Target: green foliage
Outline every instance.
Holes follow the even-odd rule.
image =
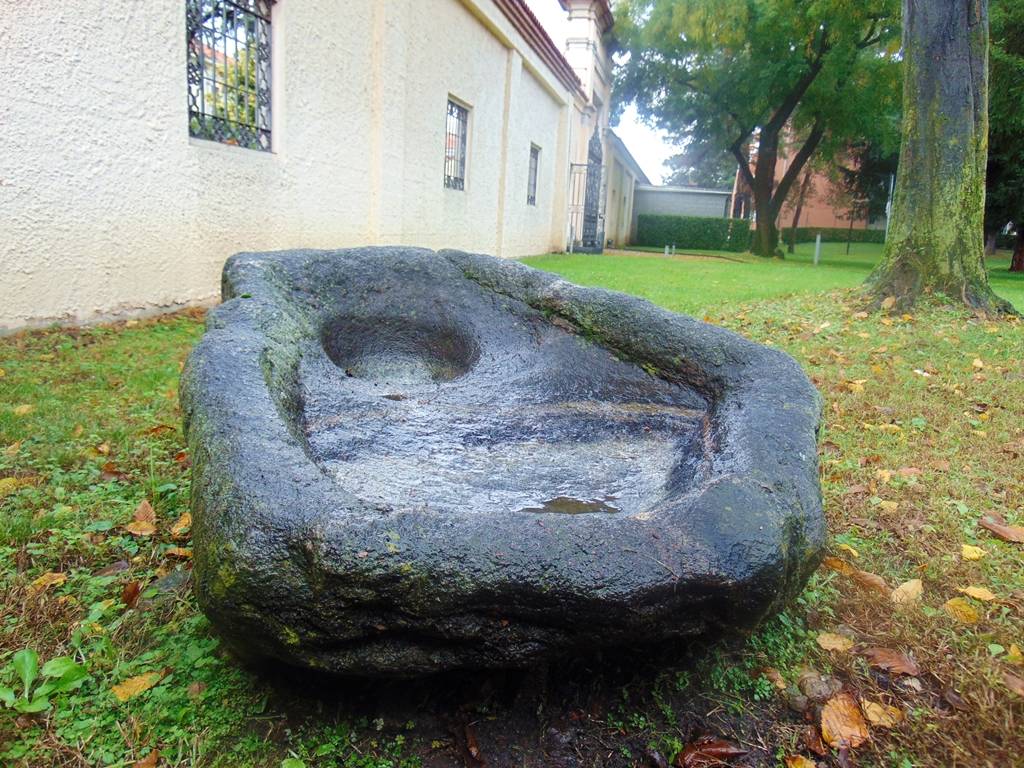
[[[643,214],[638,216],[637,241],[642,245],[661,247],[674,244],[678,248],[689,248],[719,250],[734,252],[742,252],[749,249],[749,221],[742,219],[679,216],[673,215]]]
[[[796,227],[796,243],[813,243],[820,232],[823,242],[829,242],[880,243],[885,243],[885,231],[880,229],[863,229],[808,227]],[[789,241],[791,228],[787,228],[782,231],[783,240]]]
[[[681,142],[692,142],[712,153],[733,154],[753,195],[760,228],[764,228],[756,251],[765,255],[776,248],[774,230],[779,213],[802,168],[811,157],[830,158],[846,153],[853,143],[894,144],[899,125],[898,0],[813,0],[628,0],[616,6],[616,33],[624,52],[616,71],[616,94],[621,101],[635,103],[640,115]],[[776,180],[777,152],[784,152],[788,161],[782,177]],[[754,167],[750,169],[751,145],[756,141],[761,149]]]
[[[86,668],[69,657],[57,657],[50,660],[39,669],[39,654],[33,649],[23,649],[14,653],[10,663],[0,674],[0,678],[4,683],[0,688],[0,701],[7,707],[21,713],[36,713],[49,710],[52,706],[51,697],[70,692],[78,688],[85,682],[88,675]],[[16,676],[21,685],[21,693],[17,693],[13,687],[6,685],[12,676]],[[35,681],[41,677],[46,682],[34,687]]]
[[[1024,228],[1024,4],[1017,0],[991,0],[991,19],[989,130],[989,149],[986,178],[985,228],[993,233],[1011,222],[1018,230]],[[1007,238],[996,245],[1005,248],[1013,248],[1013,238]]]

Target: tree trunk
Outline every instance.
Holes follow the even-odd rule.
[[[756,164],[752,189],[756,219],[756,228],[752,251],[756,255],[771,257],[781,254],[778,248],[779,233],[777,227],[778,212],[774,203],[773,196],[779,137],[778,131],[762,128],[759,137]]]
[[[1014,272],[1024,272],[1024,226],[1017,225],[1017,233],[1009,271]]]
[[[997,233],[993,232],[987,232],[985,235],[985,255],[988,256],[995,255],[997,248]]]
[[[795,252],[796,231],[798,227],[803,207],[808,190],[812,174],[809,169],[805,174],[802,182],[800,188],[790,230],[787,251],[791,254]]]
[[[1013,312],[1011,305],[991,292],[984,264],[983,222],[984,218],[984,187],[987,155],[988,57],[988,0],[903,0],[903,24],[904,74],[902,143],[889,234],[882,260],[866,283],[877,305],[892,296],[900,309],[911,306],[922,293],[942,293],[984,313]]]

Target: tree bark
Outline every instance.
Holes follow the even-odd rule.
[[[997,233],[993,232],[985,232],[985,248],[984,252],[986,256],[995,255],[997,248]]]
[[[992,293],[983,261],[984,187],[987,155],[988,57],[988,0],[903,0],[903,47],[905,54],[902,141],[889,235],[882,259],[866,283],[876,305],[892,296],[901,310],[910,306],[924,293],[941,293],[984,313],[1013,312],[1011,305]]]
[[[791,226],[787,252],[791,254],[795,252],[796,231],[799,225],[799,221],[802,213],[802,209],[807,195],[812,174],[809,169],[805,174],[800,187]]]
[[[1014,272],[1024,272],[1024,226],[1017,225],[1017,232],[1015,240],[1015,245],[1012,256],[1009,271]]]

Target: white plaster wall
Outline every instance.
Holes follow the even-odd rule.
[[[564,208],[555,176],[565,173],[566,164],[559,154],[559,128],[563,110],[544,90],[534,75],[527,68],[519,68],[517,81],[513,83],[514,105],[510,118],[503,232],[504,236],[503,253],[539,253],[563,248],[560,235],[553,239],[550,227],[554,205]],[[530,151],[531,144],[540,147],[538,171],[536,205],[527,204]]]
[[[44,319],[82,321],[99,313],[212,299],[218,292],[222,260],[239,249],[337,245],[367,240],[369,111],[362,107],[369,93],[368,69],[344,64],[370,60],[370,3],[355,3],[342,15],[331,0],[278,3],[274,17],[274,154],[190,140],[188,135],[184,4],[178,0],[112,4],[103,0],[36,0],[31,3],[5,2],[0,24],[0,208],[1,328]]]
[[[188,138],[184,0],[113,3],[102,0],[0,2],[0,310],[0,329],[48,321],[83,322],[104,315],[215,300],[224,258],[240,250],[392,243],[461,248],[518,257],[564,245],[565,178],[579,104],[489,0],[279,0],[273,11],[273,153],[265,153]],[[472,106],[467,190],[459,192],[443,189],[445,107],[449,92]],[[524,210],[529,141],[543,147],[537,209]]]

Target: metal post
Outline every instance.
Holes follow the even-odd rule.
[[[820,260],[821,240],[821,233],[819,232],[816,236],[815,248],[813,260],[813,263],[816,267],[818,265]]]
[[[664,256],[668,256],[669,254],[669,246],[667,243],[664,247]]]

